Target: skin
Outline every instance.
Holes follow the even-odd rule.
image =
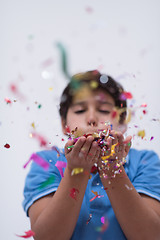
[[[101,152],[100,148],[91,136],[86,137],[81,136],[75,144],[72,140],[68,140],[65,146],[65,156],[67,160],[67,166],[64,173],[64,177],[61,181],[59,186],[56,192],[38,200],[29,208],[29,215],[31,222],[31,227],[35,234],[35,240],[51,240],[55,239],[62,240],[70,239],[74,230],[79,214],[89,177],[89,174],[82,173],[71,176],[72,168],[80,167],[84,168],[85,172],[89,173],[94,163],[101,165]],[[99,170],[100,177],[104,172],[109,178],[101,178],[102,183],[106,191],[116,216],[127,239],[132,240],[146,240],[151,239],[156,240],[160,239],[160,205],[158,201],[142,194],[137,193],[137,192],[127,176],[122,165],[119,169],[121,174],[117,174],[115,178],[112,177],[113,173],[113,168],[111,164],[110,170]],[[66,134],[66,125],[73,129],[77,126],[84,133],[92,133],[100,129],[105,129],[104,121],[110,121],[113,125],[113,129],[111,133],[114,138],[108,138],[108,149],[114,144],[118,143],[113,158],[114,159],[118,158],[120,160],[128,154],[130,147],[128,144],[131,140],[131,135],[124,140],[123,133],[118,130],[121,129],[125,130],[126,126],[120,126],[116,119],[112,119],[112,111],[114,108],[114,101],[110,95],[102,91],[91,92],[87,91],[87,94],[77,94],[73,101],[73,105],[69,108],[66,120],[62,120],[62,129],[64,134]],[[76,200],[70,197],[70,190],[74,188],[79,190],[77,192]],[[74,143],[74,148],[68,149],[66,147],[73,145]],[[126,185],[132,190],[130,191],[125,187]]]

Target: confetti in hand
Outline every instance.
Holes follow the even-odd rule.
[[[35,236],[35,233],[31,230],[28,231],[27,232],[26,230],[25,235],[17,235],[16,233],[16,236],[24,238],[29,238]]]

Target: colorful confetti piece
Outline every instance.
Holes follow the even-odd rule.
[[[72,188],[70,191],[70,197],[71,197],[76,200],[77,200],[77,193],[79,193],[79,190],[75,188]]]
[[[28,162],[23,166],[25,169],[30,162],[32,160],[40,166],[45,170],[48,170],[49,166],[49,163],[46,161],[41,157],[37,154],[33,153],[29,159]]]
[[[67,165],[67,163],[62,161],[57,161],[55,165],[58,169],[62,178],[64,177],[63,170],[62,168],[65,168]]]
[[[25,235],[17,235],[16,233],[16,236],[24,238],[29,238],[35,236],[35,233],[31,230],[28,231],[27,232],[26,230]]]
[[[7,143],[3,146],[8,149],[9,147],[10,149],[10,145]]]
[[[51,176],[44,182],[40,185],[39,189],[42,189],[51,184],[54,183],[55,179],[55,178],[54,174],[53,176]]]
[[[71,176],[76,175],[83,172],[85,170],[82,168],[74,168],[71,173]]]

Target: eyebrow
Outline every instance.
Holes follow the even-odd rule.
[[[79,105],[86,105],[86,102],[85,101],[81,101],[81,102],[72,103],[71,106],[73,107]],[[106,105],[104,104],[111,106],[115,106],[113,104],[107,101],[96,101],[100,104]]]

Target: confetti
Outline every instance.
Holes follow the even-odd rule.
[[[129,92],[123,92],[120,96],[120,100],[132,99],[133,97],[131,93]]]
[[[34,121],[31,125],[35,130],[35,124]]]
[[[104,84],[108,82],[108,80],[109,80],[107,75],[103,74],[102,76],[101,74],[100,81],[100,82]]]
[[[105,217],[103,215],[101,218],[101,223],[103,223],[104,225],[105,221]]]
[[[140,130],[140,132],[139,130],[137,135],[143,139],[145,136],[145,130]]]
[[[75,146],[73,145],[69,146],[68,145],[67,149],[73,148]]]
[[[70,197],[71,197],[76,200],[77,200],[77,193],[79,193],[79,190],[75,188],[72,188],[70,191]]]
[[[76,175],[83,172],[85,170],[82,168],[74,168],[71,173],[71,176]]]
[[[65,168],[67,165],[67,163],[62,161],[57,161],[55,165],[58,169],[62,178],[64,177],[63,170],[62,168]]]
[[[24,238],[29,238],[35,236],[35,233],[31,230],[28,231],[27,232],[26,230],[25,235],[17,235],[16,233],[16,236]]]
[[[55,175],[51,176],[44,182],[40,185],[39,189],[42,189],[51,184],[55,181],[55,176],[53,176]]]
[[[89,214],[89,217],[86,223],[87,225],[89,223],[92,218],[92,214]]]
[[[11,104],[13,102],[8,98],[6,98],[4,99],[7,104]]]
[[[150,139],[151,142],[154,138],[153,135]]]
[[[22,167],[24,168],[28,167],[27,166],[30,162],[32,160],[40,166],[45,170],[48,170],[49,166],[49,163],[46,161],[41,157],[37,154],[33,153],[26,164]]]
[[[31,133],[30,136],[32,138],[34,138],[38,140],[40,145],[40,147],[46,147],[47,145],[47,140],[41,135],[35,132],[33,133]]]
[[[59,42],[58,41],[57,46],[59,49],[61,56],[61,64],[62,70],[65,76],[70,80],[71,78],[70,74],[68,73],[67,58],[67,54],[65,49],[63,45]]]
[[[10,145],[7,143],[3,146],[8,149],[9,147],[10,149]]]

